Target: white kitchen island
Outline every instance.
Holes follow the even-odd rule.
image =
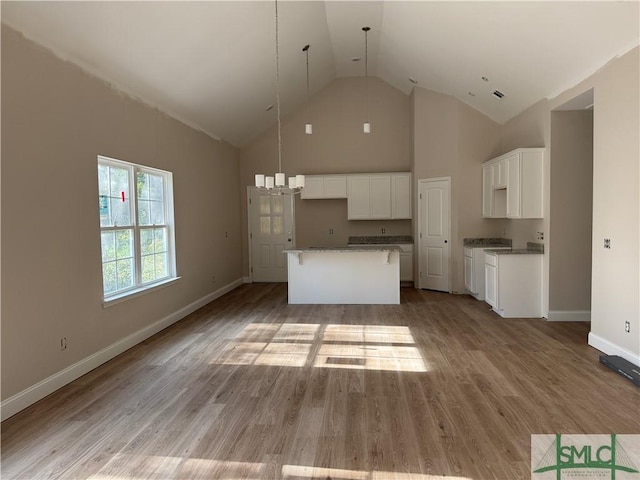
[[[361,247],[319,247],[287,250],[288,262],[288,303],[293,304],[400,304],[400,248],[395,246],[363,246]]]

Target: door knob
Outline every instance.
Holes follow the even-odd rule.
[[[445,245],[447,242],[448,244],[448,240],[444,240]]]

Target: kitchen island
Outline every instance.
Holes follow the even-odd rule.
[[[400,248],[396,246],[358,246],[356,247],[315,247],[287,250],[288,262],[288,303],[293,304],[400,304]]]

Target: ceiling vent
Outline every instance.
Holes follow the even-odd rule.
[[[495,90],[493,93],[493,94],[496,98],[501,99],[506,95],[498,90]]]

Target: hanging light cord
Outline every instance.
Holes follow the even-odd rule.
[[[306,85],[307,89],[307,101],[309,98],[309,70],[309,51],[310,45],[306,45],[303,49],[305,51],[306,55],[306,71],[307,81]]]
[[[278,150],[278,159],[279,167],[278,172],[282,172],[281,162],[282,158],[282,147],[281,124],[280,99],[280,85],[279,62],[279,32],[278,9],[278,2],[275,0],[275,28],[276,50],[276,95],[277,117]]]
[[[365,104],[366,112],[365,110],[366,118],[367,123],[369,120],[368,106],[369,100],[369,92],[368,69],[368,32],[370,29],[370,27],[363,27],[362,29],[365,33],[365,78],[366,86],[365,84],[366,98]]]

